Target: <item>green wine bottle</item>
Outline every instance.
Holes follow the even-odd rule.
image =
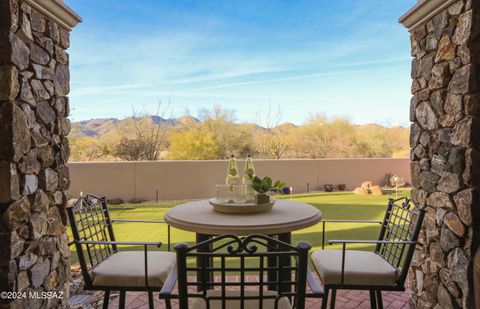
[[[240,177],[235,157],[232,153],[229,163],[226,180],[226,184],[231,185],[236,185],[240,184]]]
[[[246,185],[251,184],[252,181],[255,176],[255,170],[253,162],[253,160],[250,154],[247,157],[245,167],[243,178],[243,183]]]
[[[250,154],[249,153],[246,160],[244,173],[243,178],[243,183],[246,187],[246,198],[247,202],[254,202],[255,200],[255,192],[252,186],[252,181],[255,176],[255,170],[253,162],[253,160]]]

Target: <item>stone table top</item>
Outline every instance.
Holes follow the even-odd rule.
[[[322,216],[321,212],[313,206],[308,204],[295,201],[278,199],[271,211],[265,213],[251,214],[227,214],[214,211],[208,200],[203,200],[185,203],[175,206],[165,213],[164,220],[171,226],[179,229],[209,235],[220,235],[224,234],[245,235],[256,233],[271,235],[286,233],[312,226],[319,222]]]

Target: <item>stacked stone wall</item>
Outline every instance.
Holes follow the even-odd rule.
[[[66,165],[69,154],[69,145],[66,137],[70,131],[68,94],[69,90],[69,57],[65,50],[69,47],[69,32],[21,0],[0,0],[0,225],[0,290],[23,292],[63,292],[63,298],[6,300],[0,300],[5,308],[57,308],[65,306],[68,299],[69,257],[68,238],[66,232],[66,191],[69,186],[69,174]]]
[[[412,304],[417,308],[473,308],[472,260],[478,245],[479,219],[478,190],[480,183],[480,89],[479,81],[480,41],[479,31],[480,21],[479,1],[461,0],[440,12],[429,21],[413,30],[411,35],[412,53],[412,94],[410,119],[413,123],[411,127],[411,167],[412,181],[416,188],[412,192],[413,199],[420,205],[426,207],[426,216],[409,274],[409,283],[413,291]]]

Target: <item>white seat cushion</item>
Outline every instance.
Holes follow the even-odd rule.
[[[267,299],[263,299],[263,309],[291,309],[292,307],[290,302],[287,297],[283,297],[279,299],[277,308],[275,308],[275,298]],[[207,308],[205,300],[201,298],[195,298],[190,308],[193,309],[205,309]],[[248,299],[250,300],[245,300],[244,305],[245,309],[259,309],[259,299]],[[227,300],[225,308],[230,309],[240,309],[241,305],[240,300]],[[210,300],[210,309],[222,309],[222,300]],[[207,296],[221,296],[221,290],[207,290]],[[226,291],[226,296],[240,296],[240,291]],[[258,291],[245,291],[244,295],[249,296],[257,296],[259,295]],[[277,295],[276,291],[264,291],[264,295]]]
[[[391,286],[394,286],[399,274],[396,269],[379,255],[374,252],[350,250],[345,250],[345,261],[344,284],[353,285]],[[312,261],[316,271],[324,285],[335,284],[341,284],[342,254],[342,250],[317,250],[312,255]]]
[[[141,287],[145,286],[145,270],[144,266],[145,256],[143,251],[125,251],[116,253],[112,255],[91,270],[91,276],[93,284],[99,286],[118,286]],[[148,281],[150,287],[154,287],[161,288],[171,270],[176,265],[176,253],[152,251],[148,253]]]

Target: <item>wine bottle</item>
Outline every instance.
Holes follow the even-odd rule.
[[[226,180],[226,184],[231,185],[236,185],[240,184],[240,177],[237,166],[236,160],[234,155],[232,154],[229,162]]]
[[[253,160],[250,154],[247,157],[245,167],[243,178],[243,183],[246,185],[251,184],[252,181],[255,176],[255,170],[253,162]]]
[[[243,178],[243,183],[246,187],[246,196],[247,202],[251,202],[255,201],[255,192],[252,186],[252,181],[255,176],[255,170],[253,162],[253,160],[250,154],[249,153],[246,160],[244,173]]]

